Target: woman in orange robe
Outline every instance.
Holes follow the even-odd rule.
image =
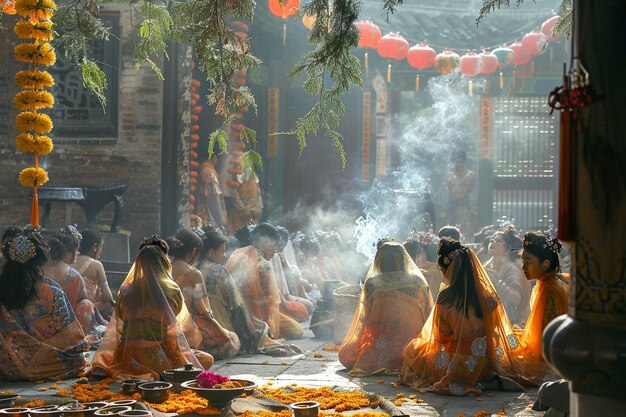
[[[166,242],[154,235],[142,243],[139,253],[127,277],[120,288],[114,312],[106,331],[102,342],[92,361],[92,371],[118,379],[138,378],[149,380],[159,380],[162,372],[167,369],[179,368],[187,362],[198,368],[209,368],[213,362],[213,358],[210,354],[190,349],[184,330],[193,325],[193,321],[186,307],[183,295],[179,287],[171,278],[171,264],[167,256],[169,248]]]
[[[420,334],[406,346],[400,382],[416,389],[428,389],[438,394],[451,395],[481,395],[482,389],[523,390],[521,386],[509,378],[518,377],[511,353],[511,346],[515,337],[503,306],[480,261],[470,249],[449,238],[441,238],[438,261],[444,273],[444,288],[440,291],[434,308]]]
[[[353,321],[338,353],[340,362],[350,370],[349,375],[360,377],[379,373],[398,374],[402,364],[402,352],[407,343],[420,331],[429,314],[433,304],[428,286],[421,272],[400,243],[390,242],[381,245],[378,250],[365,280],[359,304],[354,316]]]
[[[172,264],[172,275],[175,282],[179,285],[184,296],[186,305],[193,319],[195,326],[195,330],[201,338],[196,345],[192,344],[192,337],[186,334],[191,346],[210,353],[214,357],[220,359],[226,359],[236,355],[240,348],[240,341],[237,334],[225,328],[214,317],[210,303],[204,278],[201,272],[192,265],[199,256],[203,246],[204,230],[195,227],[191,229],[180,229],[173,238],[167,238],[170,248],[169,252],[173,259]]]
[[[542,334],[548,323],[560,315],[567,313],[568,305],[568,282],[569,276],[560,274],[560,265],[558,255],[562,247],[559,241],[542,232],[529,232],[524,236],[522,258],[522,270],[528,280],[537,280],[537,284],[533,288],[530,301],[531,309],[523,331],[519,331],[519,347],[514,351],[521,373],[530,384],[539,386],[544,382],[557,379],[555,374],[550,365],[546,363],[542,355]]]

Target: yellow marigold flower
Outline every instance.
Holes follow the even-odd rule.
[[[19,87],[26,88],[35,88],[33,89],[49,88],[54,85],[54,80],[51,74],[46,71],[30,71],[26,70],[17,72],[15,78],[16,83]]]
[[[51,21],[38,21],[34,22],[21,20],[16,23],[14,28],[14,32],[19,38],[26,39],[36,39],[44,41],[50,41],[53,37],[53,25]]]
[[[50,19],[57,7],[53,0],[15,0],[15,12],[21,16],[30,18],[31,21],[36,21],[40,19]]]
[[[16,147],[19,151],[24,152],[35,152],[40,155],[44,155],[50,153],[53,148],[53,142],[49,137],[45,136],[33,135],[27,133],[23,133],[18,135],[16,139]],[[50,388],[55,389],[59,387],[54,385]]]
[[[27,111],[19,114],[16,118],[16,126],[18,130],[23,131],[29,131],[33,130],[37,133],[49,133],[52,129],[53,125],[51,120],[49,116],[45,114]]]
[[[14,97],[14,102],[17,107],[22,110],[32,109],[51,108],[54,106],[54,97],[49,92],[45,91],[35,91],[28,90],[17,93]]]
[[[34,43],[22,43],[16,46],[14,50],[14,54],[16,59],[23,62],[30,62],[36,64],[51,66],[56,62],[56,55],[51,45],[46,42],[40,43],[36,42]]]
[[[45,184],[48,180],[48,174],[45,170],[41,168],[30,167],[22,170],[19,175],[19,182],[22,186],[29,187],[41,186]],[[39,390],[42,391],[41,387]],[[47,390],[47,388],[44,389]]]

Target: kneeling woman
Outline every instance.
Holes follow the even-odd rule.
[[[400,243],[388,242],[380,246],[365,281],[359,304],[351,326],[338,353],[340,362],[348,369],[351,376],[364,376],[378,373],[393,374],[399,373],[402,362],[402,350],[413,337],[420,332],[432,308],[432,298],[427,284],[421,272]]]
[[[419,336],[410,342],[405,349],[401,379],[402,383],[417,389],[430,388],[436,393],[450,395],[481,395],[481,388],[507,390],[523,390],[523,388],[509,378],[518,375],[512,360],[510,343],[517,342],[503,306],[480,261],[470,249],[449,238],[441,238],[438,261],[444,273],[443,283],[448,286],[439,293],[435,307]]]
[[[183,330],[193,325],[192,319],[185,305],[183,295],[179,287],[171,278],[171,264],[167,256],[168,244],[157,236],[153,236],[142,243],[134,264],[119,291],[113,315],[110,321],[99,349],[95,354],[92,366],[93,373],[103,373],[117,379],[138,378],[158,381],[163,370],[180,367],[188,362],[196,367],[208,369],[213,363],[213,358],[210,354],[191,350]]]
[[[218,359],[225,359],[236,355],[240,348],[240,341],[237,334],[223,327],[221,323],[217,321],[213,314],[208,296],[204,278],[201,272],[192,265],[199,257],[203,246],[203,241],[201,237],[205,237],[205,232],[201,228],[182,229],[177,232],[174,238],[170,240],[170,254],[173,258],[172,267],[173,280],[179,285],[183,293],[186,304],[201,336],[201,339],[196,347],[211,354]]]

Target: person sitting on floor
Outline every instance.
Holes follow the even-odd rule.
[[[519,374],[515,365],[510,344],[515,337],[504,308],[488,276],[479,260],[472,250],[449,238],[443,237],[440,242],[438,262],[444,273],[445,288],[440,291],[434,308],[418,337],[408,343],[404,351],[404,359],[400,382],[415,389],[432,389],[436,394],[453,395],[480,395],[483,388],[504,390],[523,391],[522,387],[512,379]]]
[[[102,317],[94,303],[88,297],[84,279],[78,271],[70,266],[75,263],[77,251],[81,236],[77,229],[73,226],[67,226],[62,229],[61,233],[57,233],[50,237],[48,243],[50,247],[50,258],[44,269],[44,275],[58,283],[66,294],[77,318],[90,341],[97,345],[105,330],[108,322]]]
[[[204,278],[201,272],[193,265],[200,255],[203,245],[204,230],[195,227],[191,229],[180,229],[168,242],[170,248],[169,253],[172,258],[172,275],[174,280],[180,287],[184,296],[187,307],[196,325],[196,329],[200,336],[200,341],[192,347],[208,352],[217,359],[226,359],[232,357],[239,351],[240,343],[237,334],[223,327],[221,323],[214,317],[208,296]],[[191,345],[192,338],[187,334],[187,338]]]
[[[213,363],[213,357],[208,353],[192,350],[185,336],[183,329],[193,326],[193,320],[186,307],[183,295],[179,287],[171,278],[171,262],[167,256],[169,248],[166,242],[158,236],[153,236],[144,240],[133,265],[119,291],[114,311],[101,344],[92,361],[92,373],[107,375],[115,379],[139,378],[149,380],[160,380],[160,375],[164,370],[177,368],[189,363],[198,368],[209,369]]]
[[[35,232],[28,232],[12,237],[3,245],[2,250],[5,261],[0,277],[0,369],[0,380],[30,380],[49,379],[56,380],[74,377],[85,371],[87,365],[84,352],[91,346],[85,339],[85,335],[63,290],[56,282],[44,276],[42,269],[48,259],[48,246],[42,236]]]
[[[402,364],[402,353],[405,346],[422,328],[432,309],[433,303],[429,289],[423,275],[400,243],[388,242],[379,246],[373,263],[365,279],[359,303],[349,330],[338,353],[340,363],[350,370],[349,375],[360,377],[378,373],[398,374]]]
[[[104,241],[102,235],[98,230],[86,229],[81,232],[82,238],[79,245],[79,254],[76,259],[76,261],[72,266],[80,273],[84,280],[88,298],[94,303],[103,317],[110,318],[114,304],[113,296],[109,287],[105,271],[102,263],[98,260],[102,251]]]
[[[430,290],[433,299],[437,298],[443,277],[440,269],[437,263],[437,252],[439,244],[439,238],[430,231],[420,232],[414,232],[408,236],[403,245],[415,263],[422,271]]]
[[[255,227],[251,234],[251,245],[235,250],[227,261],[226,267],[239,287],[244,300],[251,314],[267,323],[270,329],[272,338],[297,338],[303,335],[303,328],[294,320],[280,312],[280,293],[277,286],[271,261],[276,252],[276,246],[279,239],[279,235],[274,225],[264,223]]]

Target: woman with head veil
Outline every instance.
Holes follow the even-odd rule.
[[[213,362],[213,357],[207,353],[191,350],[183,330],[194,325],[185,304],[182,292],[171,276],[172,267],[167,255],[169,249],[167,243],[156,235],[147,239],[141,244],[139,253],[127,277],[120,288],[113,314],[100,347],[96,353],[92,365],[92,370],[100,371],[116,379],[138,378],[158,381],[163,370],[179,367],[189,362],[196,367],[209,369]]]
[[[420,331],[430,312],[433,303],[428,286],[421,272],[400,243],[387,241],[379,246],[374,261],[367,274],[358,306],[351,325],[338,353],[340,362],[348,369],[351,376],[365,376],[379,373],[398,374],[402,364],[402,352],[407,343]]]
[[[518,376],[510,350],[517,342],[503,306],[490,280],[476,255],[468,248],[449,238],[441,238],[438,260],[444,274],[443,282],[446,287],[440,291],[434,308],[420,334],[405,347],[401,382],[416,389],[428,388],[438,394],[453,395],[480,395],[483,388],[505,390],[524,390],[509,377]]]

